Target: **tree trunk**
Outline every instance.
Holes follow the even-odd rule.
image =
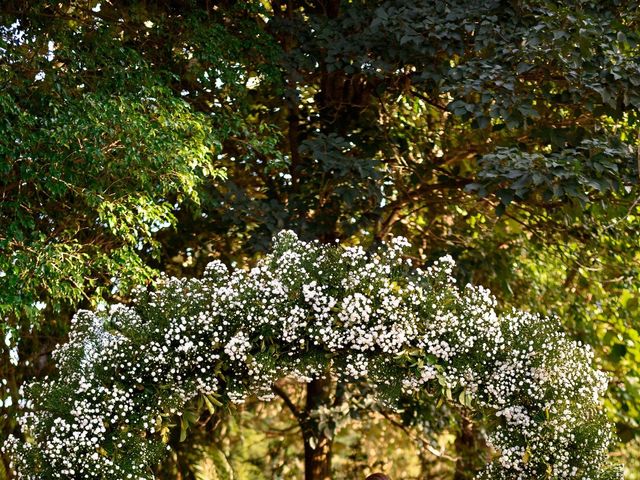
[[[305,459],[305,480],[327,480],[331,479],[331,454],[332,440],[323,435],[321,435],[316,444],[312,447],[307,437],[304,441]]]
[[[331,480],[331,466],[332,438],[326,435],[319,427],[319,422],[312,412],[322,406],[330,406],[331,399],[332,385],[330,378],[314,380],[307,385],[307,395],[305,407],[305,421],[302,430],[304,443],[305,457],[305,480]]]
[[[473,430],[473,422],[463,414],[460,419],[460,431],[458,432],[454,443],[458,459],[456,465],[454,480],[470,480],[474,478],[478,468],[479,456],[479,450],[480,446],[477,438]]]

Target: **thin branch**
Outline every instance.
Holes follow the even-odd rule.
[[[297,420],[300,421],[304,420],[304,414],[300,410],[297,405],[293,402],[286,392],[278,385],[274,383],[272,387],[273,392],[281,398]]]
[[[408,437],[421,442],[430,453],[439,458],[443,458],[452,462],[457,462],[459,458],[450,456],[442,451],[437,450],[431,446],[428,440],[420,436],[413,433],[404,425],[391,417],[387,412],[381,411],[380,413],[393,425],[398,428],[402,430]]]
[[[412,89],[411,93],[420,99],[443,112],[448,113],[450,113],[448,109],[445,107],[430,99],[424,95]]]

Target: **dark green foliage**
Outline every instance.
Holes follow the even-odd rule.
[[[221,1],[101,2],[57,2],[9,0],[0,6],[0,289],[0,310],[5,328],[21,329],[20,358],[44,366],[49,351],[65,332],[70,310],[113,297],[125,297],[131,285],[149,282],[160,269],[182,276],[200,273],[211,256],[244,266],[269,248],[273,232],[294,228],[303,238],[338,239],[372,246],[392,232],[404,234],[417,246],[416,259],[450,253],[460,261],[460,280],[486,283],[505,302],[545,312],[557,312],[574,335],[595,346],[602,363],[614,374],[608,406],[624,439],[634,439],[640,427],[637,284],[639,280],[637,238],[640,232],[638,203],[639,17],[636,2],[580,0],[456,1]],[[7,387],[16,397],[16,381]]]

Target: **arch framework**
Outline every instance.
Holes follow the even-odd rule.
[[[249,394],[272,399],[272,384],[284,376],[307,382],[329,373],[345,381],[366,381],[375,387],[381,401],[392,407],[398,400],[425,393],[452,403],[460,403],[484,415],[488,441],[498,456],[479,476],[488,479],[621,479],[620,470],[606,463],[613,432],[602,411],[601,401],[607,382],[605,375],[593,368],[591,348],[568,339],[555,320],[518,311],[498,315],[495,300],[483,287],[457,285],[452,275],[455,263],[447,256],[425,269],[415,269],[402,254],[407,242],[396,238],[371,255],[359,247],[324,246],[316,242],[306,243],[287,230],[275,237],[274,250],[250,270],[229,271],[221,262],[210,263],[202,279],[165,278],[155,290],[138,291],[131,305],[115,305],[103,312],[81,311],[75,316],[69,342],[56,349],[57,375],[32,384],[25,389],[21,422],[24,437],[10,439],[6,444],[19,479],[147,479],[166,450],[164,435],[172,418],[197,396],[210,408],[225,402],[242,402]]]

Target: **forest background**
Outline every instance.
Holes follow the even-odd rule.
[[[286,227],[305,238],[373,247],[391,235],[405,235],[414,246],[412,254],[420,266],[448,253],[458,262],[458,280],[488,286],[503,304],[559,317],[572,336],[595,347],[597,365],[612,375],[605,405],[621,439],[614,455],[627,465],[626,479],[640,478],[640,262],[640,192],[637,186],[640,161],[640,14],[634,1],[442,0],[102,1],[6,1],[0,3],[0,325],[0,440],[16,430],[15,416],[21,383],[52,372],[51,350],[65,338],[71,316],[79,308],[101,308],[113,301],[126,301],[133,286],[153,284],[160,272],[178,276],[199,276],[212,258],[233,266],[251,266],[270,246],[272,235]],[[314,413],[314,428],[337,478],[357,479],[374,469],[386,470],[397,478],[466,479],[486,455],[479,430],[465,412],[443,411],[432,405],[413,405],[397,416],[366,402],[364,393],[341,385],[297,385],[285,382],[277,387],[284,402],[251,402],[208,422],[194,409],[189,441],[182,441],[179,427],[170,441],[175,453],[158,470],[159,478],[302,478],[305,464],[299,426],[287,405]],[[1,459],[0,479],[8,478],[7,458]],[[407,421],[419,411],[422,425]]]

